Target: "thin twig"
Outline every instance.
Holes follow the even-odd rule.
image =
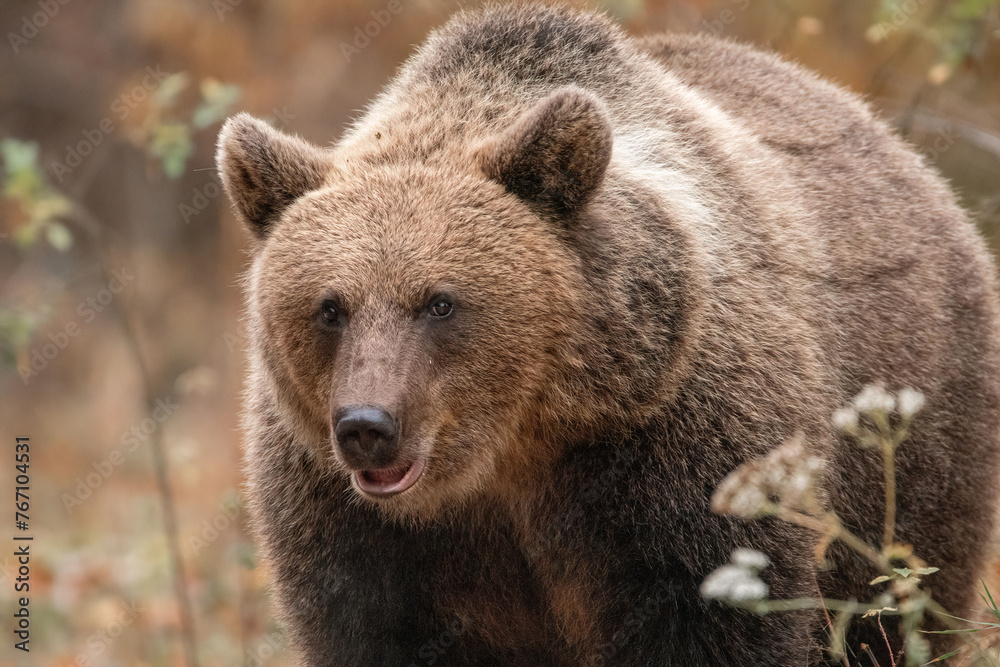
[[[163,527],[170,557],[175,596],[178,604],[181,626],[181,637],[188,667],[198,667],[192,605],[188,594],[176,516],[176,505],[169,479],[168,463],[162,440],[161,429],[157,429],[149,438],[164,522]],[[113,300],[110,305],[118,320],[133,355],[141,377],[147,413],[156,409],[156,395],[151,374],[146,364],[137,333],[128,313],[118,300]],[[75,199],[73,203],[73,219],[93,237],[95,250],[102,275],[106,283],[111,281],[109,244],[105,232],[107,227],[103,224]]]
[[[890,642],[887,636],[887,634],[882,624],[881,619],[882,611],[878,611],[876,615],[877,617],[877,622],[883,638],[885,642],[891,663],[891,667],[896,667],[896,663],[893,654],[893,650]]]
[[[883,539],[883,553],[888,553],[890,548],[893,544],[896,522],[896,487],[895,464],[895,449],[893,439],[887,435],[882,435],[880,448],[883,458],[884,486],[885,490],[885,519]]]
[[[826,625],[832,637],[834,629],[834,623],[830,616],[829,610],[824,603],[821,607],[826,623]],[[814,587],[820,600],[822,601],[822,594],[815,571],[815,569],[812,574],[812,579]],[[844,667],[851,667],[846,653],[841,657]]]
[[[822,534],[830,533],[832,527],[832,538],[843,542],[854,550],[867,558],[882,571],[889,572],[889,561],[880,553],[860,538],[844,527],[837,517],[828,514],[827,521],[782,507],[775,513],[781,519]]]

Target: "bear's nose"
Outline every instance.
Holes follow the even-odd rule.
[[[392,415],[382,406],[356,406],[343,407],[336,411],[334,433],[338,444],[348,464],[359,469],[378,468],[394,464],[397,451],[397,428]]]

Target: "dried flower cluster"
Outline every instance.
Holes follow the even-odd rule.
[[[703,582],[700,589],[703,598],[718,600],[761,613],[817,606],[841,612],[831,637],[830,656],[844,657],[844,632],[852,616],[898,615],[905,638],[907,666],[930,664],[930,644],[921,633],[921,623],[927,611],[944,612],[921,585],[922,578],[937,571],[914,555],[911,547],[895,540],[896,509],[895,450],[906,440],[913,417],[925,407],[925,395],[910,387],[893,394],[879,384],[868,384],[849,403],[832,414],[831,422],[836,429],[852,437],[860,448],[877,448],[882,457],[885,499],[885,524],[881,550],[872,546],[846,528],[834,512],[824,508],[817,498],[825,461],[807,451],[802,433],[790,438],[765,457],[744,463],[721,482],[712,498],[712,511],[752,519],[770,515],[817,532],[818,538],[814,551],[817,564],[824,564],[826,549],[837,540],[868,559],[882,574],[870,582],[874,586],[889,584],[884,590],[874,592],[875,599],[870,604],[830,599],[768,600],[768,585],[757,576],[769,563],[764,553],[740,548],[731,555],[731,562],[715,570]]]
[[[771,513],[781,506],[793,509],[813,508],[815,503],[813,493],[817,479],[823,468],[823,460],[807,451],[802,434],[797,434],[772,451],[764,458],[745,463],[728,475],[718,487],[712,498],[712,510],[717,513],[752,518]]]

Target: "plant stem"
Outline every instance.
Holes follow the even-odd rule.
[[[869,611],[878,610],[888,615],[896,616],[902,614],[898,609],[884,608],[858,602],[823,598],[803,598],[776,600],[757,600],[749,601],[736,605],[746,608],[759,614],[815,609],[827,609],[840,612],[844,612],[854,615],[861,615]]]
[[[895,458],[895,443],[891,436],[883,435],[880,448],[883,456],[883,463],[885,495],[885,522],[882,549],[886,554],[894,542],[894,538],[896,519]]]
[[[890,572],[890,562],[880,553],[863,540],[838,523],[839,531],[835,537],[856,551],[867,558],[874,564],[884,572]]]
[[[782,507],[777,513],[778,517],[784,520],[809,529],[821,534],[830,534],[832,538],[841,541],[854,550],[867,558],[883,572],[888,572],[890,563],[884,556],[864,541],[844,527],[835,515],[828,514],[822,519],[811,516]]]

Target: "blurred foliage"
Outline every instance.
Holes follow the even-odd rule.
[[[236,85],[222,83],[210,78],[202,80],[199,85],[200,98],[193,108],[183,103],[183,95],[190,83],[190,76],[183,72],[170,75],[161,83],[152,96],[152,104],[145,126],[145,133],[140,142],[150,156],[160,160],[164,174],[171,179],[177,179],[183,174],[188,160],[194,152],[193,134],[195,130],[203,130],[225,118],[240,96],[240,88]]]
[[[59,251],[67,251],[72,245],[73,239],[69,231],[59,220],[68,215],[72,208],[71,201],[51,188],[38,161],[39,148],[37,142],[5,138],[0,141],[0,156],[4,170],[3,195],[17,203],[24,221],[17,229],[17,242],[23,249],[31,246],[41,234]]]
[[[38,327],[37,318],[31,313],[25,313],[10,309],[0,307],[0,362],[6,368],[16,368],[19,352],[27,347],[32,340]]]
[[[266,0],[129,0],[116,3],[62,3],[46,24],[25,38],[38,3],[0,3],[0,21],[24,37],[16,49],[0,49],[0,138],[3,186],[0,202],[0,345],[0,422],[39,443],[34,468],[33,516],[42,548],[32,571],[33,664],[181,665],[185,662],[147,430],[161,438],[169,460],[201,665],[290,664],[268,609],[266,579],[244,525],[244,510],[231,510],[240,485],[237,410],[245,340],[236,277],[247,265],[242,231],[231,218],[212,165],[218,122],[240,107],[323,145],[366,104],[429,31],[470,0],[403,0],[400,15],[380,27],[348,62],[342,51],[385,5],[384,0],[345,0],[336,3]],[[635,34],[663,30],[707,32],[771,48],[864,95],[951,183],[996,249],[1000,230],[1000,0],[593,0]],[[131,334],[139,340],[154,398],[180,406],[160,422],[150,412],[136,359],[123,340]],[[94,644],[125,602],[139,601],[140,613],[117,640]],[[10,561],[0,555],[0,613],[8,614]],[[38,358],[43,369],[27,375],[12,370]],[[115,271],[136,277],[124,285],[109,280]],[[111,301],[126,317],[105,315]]]
[[[192,118],[192,124],[199,129],[205,128],[217,122],[226,117],[232,107],[239,98],[240,94],[239,86],[228,84],[223,84],[213,79],[205,79],[200,84],[200,89],[202,100],[194,112]]]
[[[39,163],[38,157],[39,149],[37,142],[5,138],[0,141],[0,164],[3,170],[3,197],[12,202],[15,213],[15,240],[21,251],[29,249],[41,235],[58,251],[65,252],[72,246],[73,240],[71,233],[61,221],[72,210],[72,201],[51,188]],[[32,340],[43,318],[40,311],[0,307],[0,365],[9,368],[16,367],[18,357]]]
[[[995,12],[1000,5],[1000,0],[960,0],[948,2],[939,1],[931,3],[913,0],[881,0],[878,4],[872,25],[867,29],[866,36],[872,42],[883,41],[895,33],[902,33],[909,39],[926,41],[936,49],[936,61],[928,72],[928,79],[935,84],[943,83],[961,65],[980,48],[982,42],[995,38],[989,29],[996,19]]]

